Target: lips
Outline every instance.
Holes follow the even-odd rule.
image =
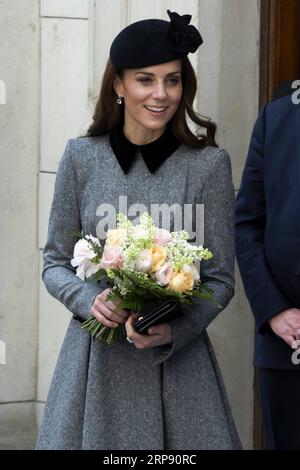
[[[145,108],[149,111],[154,113],[159,114],[163,113],[167,108],[166,106],[160,106],[162,107],[154,106],[149,106],[145,105]]]

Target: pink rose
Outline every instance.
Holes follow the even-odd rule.
[[[168,230],[164,229],[155,229],[154,234],[153,244],[165,245],[172,240],[172,238],[171,234]]]
[[[159,270],[155,272],[154,277],[154,278],[159,285],[163,286],[167,285],[170,281],[172,277],[173,273],[173,269],[171,265],[168,263],[166,263],[158,269]]]
[[[121,268],[123,264],[124,260],[124,256],[122,251],[122,247],[115,245],[106,245],[103,251],[102,258],[100,264],[101,267],[105,269],[110,268]]]

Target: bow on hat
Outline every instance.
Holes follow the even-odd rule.
[[[181,16],[178,13],[167,10],[168,15],[170,19],[170,24],[167,36],[170,42],[170,49],[176,52],[186,54],[190,52],[195,52],[199,46],[204,42],[199,32],[193,25],[189,25],[191,19],[191,15],[186,14]]]

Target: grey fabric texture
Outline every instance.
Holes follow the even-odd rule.
[[[124,338],[111,346],[92,339],[81,327],[81,323],[72,317],[63,343],[51,383],[36,447],[38,449],[83,449],[162,450],[240,449],[241,445],[232,417],[224,385],[206,328],[227,305],[234,294],[234,231],[233,217],[234,197],[230,159],[226,151],[211,147],[199,151],[182,144],[153,175],[148,170],[139,152],[128,174],[124,174],[117,162],[109,143],[108,136],[70,139],[59,164],[49,222],[48,237],[44,250],[44,264],[42,278],[49,293],[64,304],[74,315],[86,319],[90,314],[95,297],[108,286],[106,279],[99,283],[79,280],[71,263],[75,239],[66,234],[72,230],[82,230],[84,234],[97,235],[97,225],[101,215],[100,204],[110,204],[119,212],[119,195],[127,196],[127,205],[142,204],[150,212],[152,204],[205,204],[204,243],[214,254],[213,259],[201,263],[201,281],[213,289],[221,308],[198,298],[193,305],[185,306],[186,315],[170,321],[174,340],[172,344],[139,350]]]

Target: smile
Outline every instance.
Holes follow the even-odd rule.
[[[145,105],[145,108],[149,111],[154,113],[159,114],[163,113],[167,108],[167,107],[148,106]]]

